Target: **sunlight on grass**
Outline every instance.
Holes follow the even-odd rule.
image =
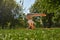
[[[60,40],[60,29],[37,29],[33,30],[27,29],[19,29],[17,30],[13,29],[11,30],[1,30],[0,33],[0,40]]]

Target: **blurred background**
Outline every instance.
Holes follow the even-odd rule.
[[[48,16],[45,17],[43,17],[37,16],[38,17],[33,17],[33,19],[32,19],[35,23],[36,28],[55,28],[60,27],[60,1],[58,0],[0,0],[0,29],[11,29],[24,28],[28,27],[26,16],[26,15],[30,13],[30,14],[35,13],[44,13]]]

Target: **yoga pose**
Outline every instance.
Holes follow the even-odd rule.
[[[27,28],[34,29],[35,29],[34,22],[32,19],[33,17],[38,16],[46,16],[46,14],[40,14],[34,13],[36,14],[28,14],[26,18],[27,18],[29,27]]]

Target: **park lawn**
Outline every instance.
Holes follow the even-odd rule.
[[[60,28],[49,28],[51,29],[47,28],[40,28],[32,30],[30,29],[17,29],[5,30],[0,30],[0,40],[60,40]]]

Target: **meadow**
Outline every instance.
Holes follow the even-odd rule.
[[[60,40],[60,28],[49,28],[51,29],[47,28],[39,28],[37,29],[32,30],[30,29],[9,29],[11,30],[7,29],[3,29],[5,30],[0,29],[0,40]]]

